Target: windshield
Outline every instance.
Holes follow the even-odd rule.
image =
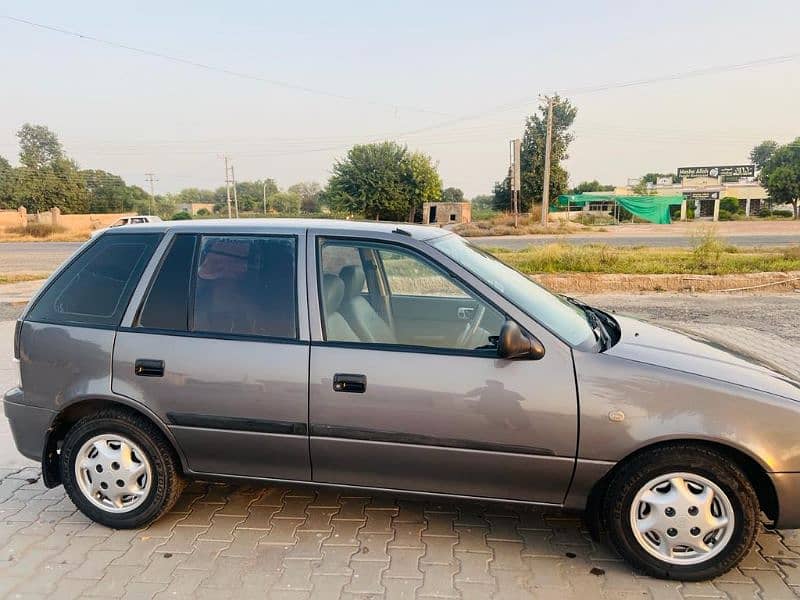
[[[447,235],[428,242],[452,259],[505,297],[516,306],[527,313],[545,327],[569,343],[576,346],[595,338],[584,311],[579,307],[550,292],[488,253],[476,247],[457,235]]]

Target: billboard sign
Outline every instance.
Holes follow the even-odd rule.
[[[751,164],[749,165],[736,165],[720,166],[698,167],[681,167],[677,169],[677,177],[688,178],[709,177],[716,178],[721,176],[726,177],[755,177],[755,166]]]
[[[686,200],[715,200],[719,198],[719,191],[696,191],[694,192],[684,192],[683,195]]]

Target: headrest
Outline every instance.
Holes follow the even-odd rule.
[[[364,286],[365,276],[363,269],[359,266],[351,265],[347,265],[341,269],[339,276],[344,284],[344,294],[345,298],[352,298],[358,296],[361,292]]]
[[[345,286],[341,279],[336,275],[325,273],[323,276],[322,286],[323,290],[323,301],[325,314],[332,314],[338,311],[343,298]]]

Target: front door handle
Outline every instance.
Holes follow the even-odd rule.
[[[367,383],[366,376],[361,374],[341,374],[335,374],[333,380],[333,390],[336,392],[361,393],[365,393]]]
[[[137,376],[150,377],[164,377],[164,360],[144,359],[137,359],[135,362],[135,366],[134,371]]]

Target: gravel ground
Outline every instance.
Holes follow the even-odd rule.
[[[653,294],[609,294],[583,295],[581,299],[596,306],[646,320],[685,324],[689,326],[694,323],[747,328],[769,334],[800,347],[800,293],[786,294],[713,294],[657,293]]]

